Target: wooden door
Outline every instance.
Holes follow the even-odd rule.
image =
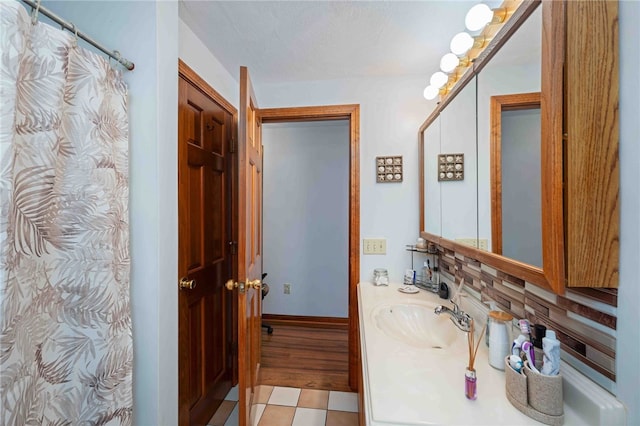
[[[178,296],[179,312],[179,421],[181,425],[206,424],[231,388],[233,375],[232,335],[229,331],[232,323],[231,293],[224,291],[223,283],[233,274],[228,244],[231,239],[231,186],[231,160],[228,147],[233,128],[233,116],[212,99],[181,76],[179,82],[178,170],[179,190],[179,269],[180,279]]]
[[[239,383],[239,426],[252,424],[253,410],[253,391],[257,383],[260,359],[261,317],[261,294],[259,285],[251,286],[260,282],[262,269],[262,155],[261,132],[257,104],[247,68],[241,66],[240,75],[240,108],[238,128],[238,155],[239,159],[238,204],[238,280],[240,284],[238,288],[238,349]]]

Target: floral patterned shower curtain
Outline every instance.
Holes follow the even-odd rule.
[[[0,425],[130,424],[132,417],[132,339],[129,295],[128,158],[127,89],[119,72],[112,69],[107,59],[78,47],[74,35],[42,23],[32,24],[29,14],[20,3],[0,1],[0,308]]]

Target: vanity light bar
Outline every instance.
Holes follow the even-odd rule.
[[[441,100],[451,92],[457,83],[467,72],[474,59],[478,57],[489,44],[495,35],[508,20],[523,2],[525,0],[504,0],[499,8],[491,10],[487,5],[479,4],[473,6],[467,14],[465,21],[473,29],[483,29],[475,38],[465,31],[455,35],[451,42],[451,53],[445,54],[440,63],[440,70],[431,77],[430,84],[424,91],[423,95],[428,100],[434,99],[439,95]],[[458,66],[452,67],[454,61],[452,55],[458,56]],[[440,74],[448,73],[448,80],[444,83]]]

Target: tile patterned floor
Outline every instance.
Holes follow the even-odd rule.
[[[358,405],[356,393],[272,386],[260,385],[256,391],[255,420],[255,426],[358,426]],[[214,426],[234,426],[238,425],[237,387],[232,389],[208,424]]]

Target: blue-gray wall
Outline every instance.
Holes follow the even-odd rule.
[[[306,123],[263,124],[264,166],[263,184],[264,188],[264,231],[263,270],[269,274],[265,280],[270,286],[270,292],[264,300],[263,312],[273,314],[340,317],[348,318],[349,170],[349,121],[323,121]],[[283,294],[283,283],[291,283],[291,294]]]

